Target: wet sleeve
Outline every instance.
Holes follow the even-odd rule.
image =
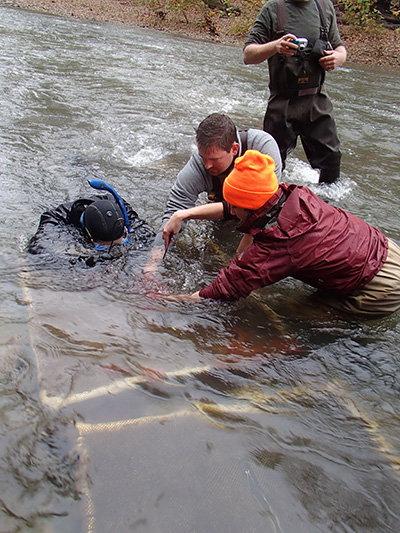
[[[259,272],[258,267],[258,261],[255,260],[256,254],[256,248],[252,244],[244,253],[232,260],[228,267],[221,269],[216,278],[211,285],[200,290],[199,295],[204,298],[232,301],[242,298],[246,298],[251,292],[266,285]]]
[[[37,230],[34,236],[30,240],[27,249],[28,253],[37,254],[43,253],[49,246],[49,242],[55,239],[57,234],[55,230],[56,227],[65,226],[70,213],[71,203],[61,204],[56,208],[44,212],[41,216]]]
[[[226,220],[232,220],[236,218],[235,216],[230,213],[229,204],[224,200],[222,201],[223,207],[223,219]]]
[[[128,218],[131,225],[138,217],[138,214],[126,200],[122,198],[123,202],[127,212]]]
[[[294,275],[296,269],[292,262],[285,246],[283,248],[278,246],[273,238],[269,245],[265,241],[261,244],[256,241],[251,245],[241,254],[233,259],[227,268],[221,269],[216,278],[208,287],[201,289],[199,293],[201,297],[206,298],[225,300],[235,300],[246,297],[253,291],[270,285],[289,276]]]
[[[52,210],[47,211],[42,214],[40,221],[39,226],[42,226],[46,224],[54,224],[52,225],[66,224],[68,223],[68,219],[70,215],[72,203],[64,203],[66,204],[61,204],[56,208]]]
[[[134,211],[131,205],[123,199],[127,212],[130,224],[130,243],[134,249],[146,248],[150,246],[154,241],[155,233],[149,225],[143,220],[139,217],[136,211]]]

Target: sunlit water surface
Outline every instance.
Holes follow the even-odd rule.
[[[125,255],[106,265],[87,268],[63,261],[65,242],[56,241],[53,261],[46,264],[26,255],[26,245],[36,229],[41,211],[90,192],[86,179],[96,176],[111,183],[156,231],[171,184],[193,149],[195,126],[211,112],[227,112],[241,128],[261,127],[266,101],[267,67],[243,66],[240,48],[217,45],[119,25],[84,23],[5,8],[0,10],[1,80],[0,222],[1,344],[0,373],[0,532],[142,531],[153,532],[396,532],[400,521],[400,331],[398,314],[379,321],[361,322],[315,307],[309,300],[310,288],[288,279],[235,304],[208,303],[187,306],[164,302],[159,294],[194,291],[208,283],[231,256],[239,239],[230,225],[191,222],[150,284],[140,276],[148,257],[143,251]],[[397,72],[347,64],[328,78],[343,149],[343,175],[339,184],[322,188],[299,148],[289,160],[284,180],[309,186],[325,200],[355,213],[400,243],[398,216],[400,139],[399,77]]]

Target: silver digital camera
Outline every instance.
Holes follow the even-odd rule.
[[[299,38],[295,40],[292,40],[293,43],[298,45],[298,50],[303,51],[307,47],[308,41],[306,38]]]

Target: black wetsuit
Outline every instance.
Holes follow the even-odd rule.
[[[98,251],[85,235],[80,220],[82,214],[88,205],[99,199],[107,199],[115,202],[113,195],[107,193],[100,195],[96,195],[61,204],[56,208],[44,212],[41,216],[37,231],[30,241],[27,250],[30,254],[43,255],[52,262],[59,262],[62,255],[72,264],[81,264],[93,267],[98,261],[106,261],[118,257],[127,250],[137,250],[149,248],[154,240],[155,233],[138,215],[126,201],[124,201],[130,223],[129,230],[129,244],[125,246],[113,246],[110,250]]]

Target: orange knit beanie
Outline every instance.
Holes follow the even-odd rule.
[[[278,190],[278,181],[274,171],[275,167],[274,160],[269,155],[265,155],[255,150],[247,150],[243,156],[239,157],[235,160],[234,168],[224,181],[223,188],[223,195],[225,200],[232,205],[243,208],[252,210],[256,210],[263,206]]]

